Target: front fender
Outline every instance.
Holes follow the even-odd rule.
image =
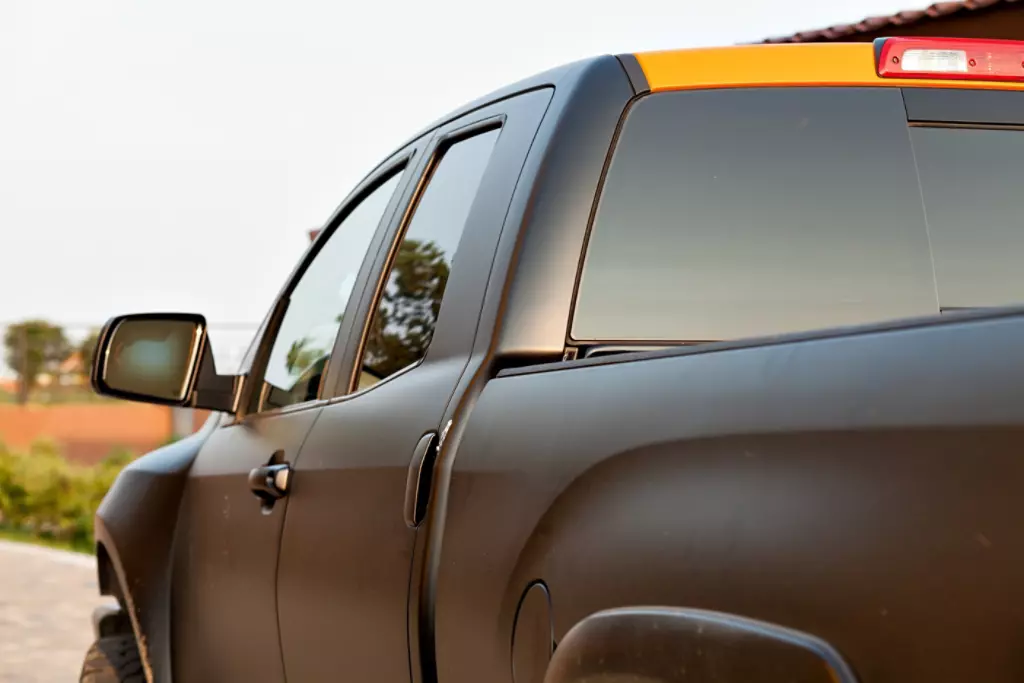
[[[94,525],[96,542],[100,593],[117,597],[130,619],[148,681],[170,681],[170,561],[180,502],[191,466],[201,447],[218,422],[218,416],[211,416],[203,427],[193,435],[144,455],[127,466],[118,476],[97,510]]]

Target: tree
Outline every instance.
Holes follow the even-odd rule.
[[[9,326],[4,335],[6,362],[18,375],[18,404],[27,404],[31,391],[36,387],[40,374],[47,373],[56,378],[60,372],[60,366],[71,354],[72,348],[60,326],[52,324],[44,320],[29,320]]]
[[[307,336],[293,342],[288,351],[285,362],[288,373],[293,375],[306,369],[310,366],[320,357],[326,353],[326,349],[309,348],[310,340]]]
[[[79,344],[77,350],[81,361],[80,370],[83,380],[88,381],[91,375],[95,351],[98,341],[99,331],[93,330]]]
[[[371,372],[380,377],[386,377],[417,361],[424,356],[433,334],[450,270],[444,251],[436,243],[406,239],[401,246],[370,330],[364,363]]]

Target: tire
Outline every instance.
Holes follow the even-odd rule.
[[[100,637],[89,649],[86,654],[80,676],[80,683],[145,683],[145,677],[139,652],[133,634]]]

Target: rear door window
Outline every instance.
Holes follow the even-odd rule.
[[[432,170],[395,255],[371,322],[365,345],[358,388],[365,389],[418,362],[425,356],[432,339],[448,279],[469,214],[500,133],[500,128],[494,128],[446,145]]]
[[[640,99],[628,113],[608,171],[589,241],[570,333],[576,341],[704,341],[748,337],[930,314],[938,311],[928,232],[902,95],[898,89],[820,87],[731,89],[660,93]]]

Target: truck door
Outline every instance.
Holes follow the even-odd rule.
[[[289,497],[257,499],[257,481],[275,480],[278,495],[290,491],[289,469],[330,394],[325,392],[330,379],[332,354],[350,300],[358,301],[358,272],[384,234],[377,229],[392,215],[408,174],[403,174],[409,155],[366,181],[339,211],[333,224],[311,249],[286,286],[257,343],[245,391],[246,405],[236,420],[225,415],[200,452],[192,468],[182,504],[176,537],[172,606],[173,670],[174,680],[284,682],[275,593],[279,540]]]
[[[285,671],[290,683],[343,680],[407,683],[410,677],[409,638],[409,579],[417,524],[428,487],[422,483],[429,473],[443,415],[468,362],[493,256],[515,184],[551,94],[549,89],[521,95],[475,111],[437,129],[409,211],[400,212],[377,256],[372,284],[366,287],[347,343],[335,353],[340,360],[338,398],[328,402],[306,440],[295,466],[293,491],[283,532],[278,579],[279,614]]]

